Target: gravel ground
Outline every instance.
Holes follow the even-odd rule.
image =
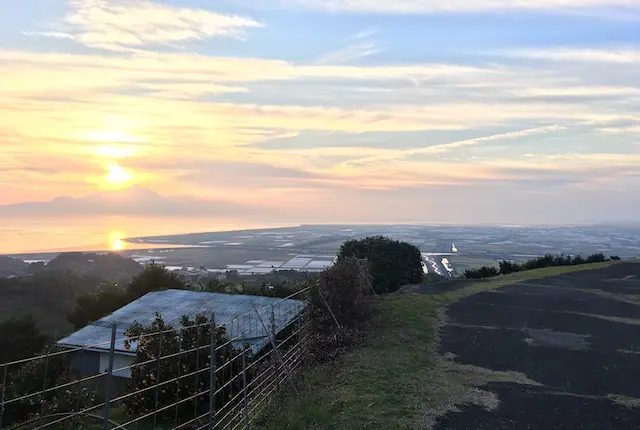
[[[460,412],[451,411],[439,419],[436,429],[640,429],[640,309],[640,264],[625,263],[594,271],[578,272],[507,286],[494,291],[473,295],[450,305],[446,313],[447,321],[441,332],[441,352],[454,357],[456,363],[473,365],[497,371],[518,371],[542,386],[528,386],[511,383],[493,383],[482,388],[497,393],[501,403],[493,412],[477,406],[464,406]]]

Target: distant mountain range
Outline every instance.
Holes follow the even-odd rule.
[[[33,216],[90,215],[116,214],[125,215],[154,215],[177,216],[197,215],[218,216],[237,216],[249,214],[257,210],[256,206],[224,200],[207,200],[184,196],[176,197],[165,197],[151,190],[138,186],[133,186],[126,189],[115,191],[101,191],[82,198],[61,197],[45,202],[32,202],[0,206],[0,217]],[[264,208],[260,208],[260,212],[264,213]]]

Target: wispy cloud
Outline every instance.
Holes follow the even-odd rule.
[[[338,170],[360,164],[370,164],[374,162],[387,161],[406,158],[417,155],[430,155],[439,154],[464,147],[475,145],[487,142],[514,139],[541,133],[548,133],[565,129],[565,127],[558,125],[548,126],[497,134],[436,145],[416,149],[388,151],[374,156],[354,159],[338,167]]]
[[[72,40],[76,38],[72,35],[67,33],[50,31],[36,32],[24,31],[21,33],[27,36],[46,37],[57,39],[70,39]]]
[[[383,52],[383,50],[379,45],[375,38],[379,30],[377,27],[369,27],[349,37],[346,42],[346,46],[337,50],[326,53],[319,58],[318,62],[322,64],[342,64],[346,63]]]
[[[384,1],[372,0],[286,0],[287,4],[301,7],[338,12],[401,14],[465,13],[495,11],[522,10],[533,10],[552,11],[572,14],[587,10],[602,11],[603,8],[610,8],[621,12],[640,11],[640,6],[636,0],[514,0],[464,0],[454,1],[410,0]]]
[[[563,48],[553,47],[542,49],[518,49],[500,52],[499,54],[507,56],[538,60],[585,62],[619,63],[623,64],[640,63],[640,50],[632,47],[627,48],[613,47],[609,49],[587,48],[573,48],[569,47]]]
[[[252,18],[234,15],[228,15],[195,8],[180,8],[150,1],[120,0],[69,0],[70,10],[62,23],[56,24],[60,31],[54,32],[30,32],[42,36],[72,38],[89,47],[120,51],[129,51],[156,45],[176,46],[191,41],[218,36],[223,37],[242,37],[248,29],[263,26]]]

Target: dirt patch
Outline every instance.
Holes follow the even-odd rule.
[[[583,335],[572,333],[560,332],[546,329],[542,330],[524,328],[523,331],[525,336],[524,341],[527,345],[534,347],[549,347],[574,350],[586,350],[589,348],[588,335]]]

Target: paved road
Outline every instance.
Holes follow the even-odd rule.
[[[487,292],[468,297],[450,306],[447,311],[448,321],[441,334],[441,351],[455,354],[457,362],[499,371],[518,371],[542,385],[530,386],[503,382],[490,384],[484,388],[496,393],[502,402],[494,412],[475,406],[463,407],[461,412],[449,412],[438,421],[437,429],[599,429],[640,429],[640,315],[640,263],[626,263],[595,271],[578,272],[504,287],[494,292]],[[612,401],[612,397],[624,400],[625,404]],[[634,402],[638,403],[636,407],[627,406]]]

